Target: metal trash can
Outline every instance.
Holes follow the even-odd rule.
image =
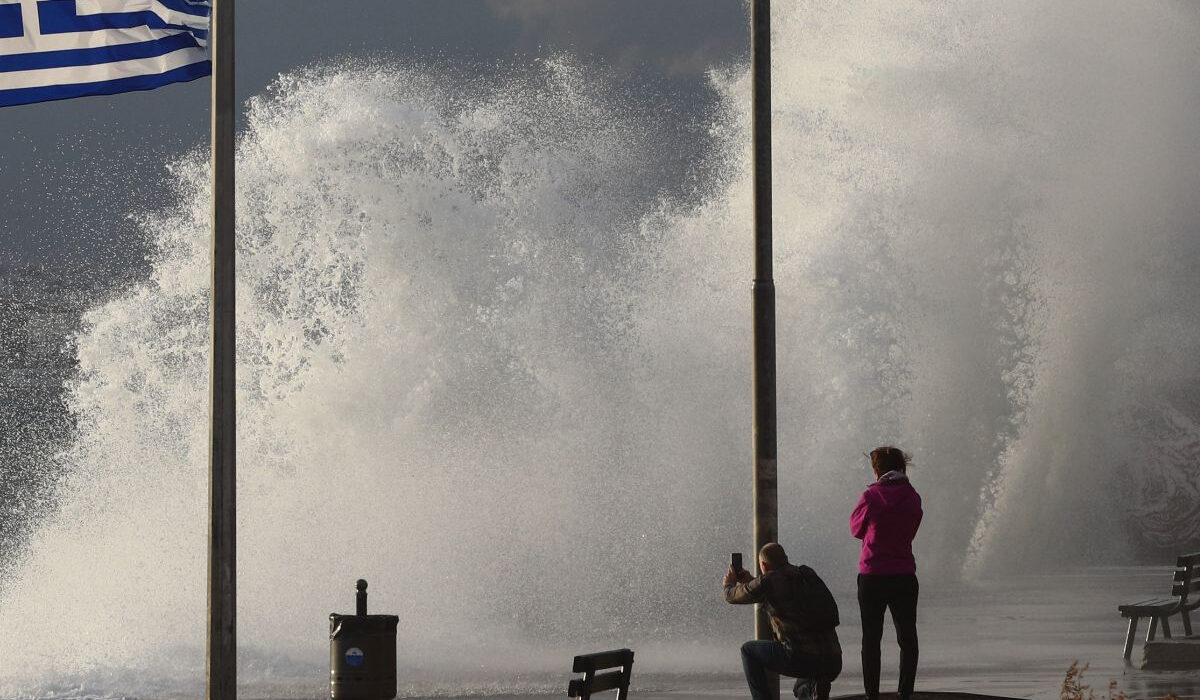
[[[360,579],[356,585],[356,615],[345,615],[334,613],[330,614],[330,697],[334,700],[388,700],[397,696],[396,651],[396,640],[398,617],[394,615],[367,615],[367,581]]]

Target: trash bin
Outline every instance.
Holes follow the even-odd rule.
[[[394,615],[368,615],[366,603],[367,581],[359,579],[357,583],[357,615],[345,615],[334,613],[330,614],[330,697],[334,700],[389,700],[397,695],[396,652],[396,638],[398,617]]]

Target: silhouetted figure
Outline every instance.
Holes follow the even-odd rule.
[[[767,688],[769,671],[797,678],[794,690],[797,697],[827,700],[831,684],[840,672],[842,664],[841,649],[835,628],[840,622],[836,603],[825,584],[810,567],[791,565],[782,546],[770,542],[759,551],[759,563],[762,575],[756,578],[745,570],[734,571],[732,565],[723,580],[725,601],[735,604],[763,603],[769,617],[776,640],[749,640],[741,646],[743,667],[752,698],[759,700],[774,699]]]
[[[916,623],[916,611],[919,589],[912,543],[923,515],[920,496],[909,482],[906,471],[910,457],[896,447],[883,446],[868,454],[876,479],[863,493],[850,518],[850,533],[863,541],[858,578],[858,595],[862,624],[862,663],[865,694],[868,700],[878,699],[881,661],[881,643],[885,610],[890,609],[900,649],[900,671],[898,693],[901,699],[906,700],[912,696],[919,656]]]

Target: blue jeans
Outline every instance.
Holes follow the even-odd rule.
[[[768,687],[768,671],[797,678],[797,689],[808,680],[816,680],[815,698],[828,699],[830,686],[841,670],[841,659],[826,659],[810,654],[793,653],[777,641],[752,640],[744,643],[741,648],[743,668],[752,698],[756,700],[777,700],[770,693]]]

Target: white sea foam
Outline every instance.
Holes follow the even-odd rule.
[[[536,674],[562,665],[545,649],[701,638],[744,624],[738,610],[715,604],[713,584],[729,551],[749,542],[749,316],[751,253],[746,75],[714,76],[730,115],[713,123],[727,170],[696,205],[646,197],[663,147],[654,119],[612,97],[563,60],[497,83],[464,87],[402,66],[341,66],[290,74],[254,103],[239,148],[239,631],[245,682],[261,689],[322,668],[325,615],[350,608],[354,578],[370,579],[373,610],[399,614],[403,664],[434,687],[472,688],[471,675],[443,665],[450,653]],[[893,441],[916,454],[912,475],[928,506],[916,553],[925,573],[958,575],[1064,560],[1129,560],[1145,540],[1161,547],[1197,539],[1196,523],[1153,506],[1165,489],[1185,503],[1197,486],[1180,462],[1195,452],[1200,345],[1197,277],[1198,16],[1175,3],[1011,3],[1003,13],[970,3],[878,4],[797,3],[776,17],[776,236],[779,337],[781,540],[844,590],[858,554],[842,523],[868,475],[860,452]],[[4,694],[184,693],[201,681],[204,627],[208,248],[206,164],[199,153],[175,164],[178,205],[141,215],[157,253],[151,280],[91,312],[77,348],[81,369],[69,399],[81,425],[59,511],[40,528],[0,600]]]

